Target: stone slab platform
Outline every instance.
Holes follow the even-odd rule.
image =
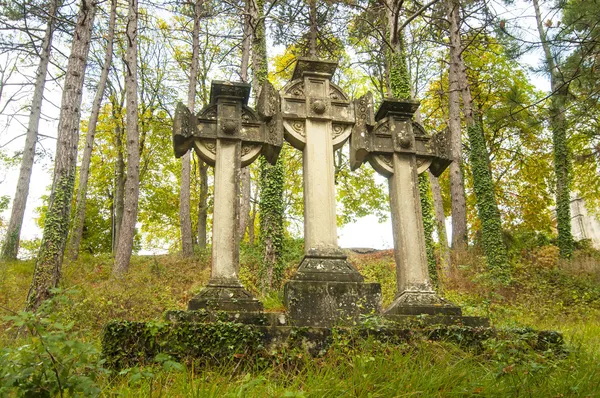
[[[314,356],[323,356],[336,340],[344,339],[345,344],[356,344],[362,340],[372,339],[391,344],[400,344],[421,340],[449,341],[470,349],[481,349],[483,341],[491,338],[514,339],[523,339],[535,350],[544,351],[550,349],[562,350],[563,339],[561,334],[551,331],[537,331],[530,329],[517,329],[503,330],[482,326],[466,326],[483,324],[482,318],[470,317],[443,317],[427,316],[413,317],[401,316],[394,318],[371,317],[353,327],[301,327],[281,325],[282,313],[255,313],[253,319],[250,315],[222,314],[210,314],[200,311],[172,311],[166,317],[172,321],[147,322],[113,321],[106,325],[102,337],[102,354],[108,366],[119,369],[152,362],[157,354],[166,353],[178,361],[195,362],[199,364],[224,363],[240,360],[254,361],[284,352],[305,352]],[[246,320],[247,324],[227,319]]]

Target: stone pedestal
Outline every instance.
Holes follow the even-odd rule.
[[[290,280],[284,287],[285,302],[289,317],[294,326],[304,326],[325,327],[339,325],[353,325],[360,321],[361,315],[380,314],[382,297],[380,284],[376,283],[322,281]]]
[[[351,168],[355,169],[367,160],[376,171],[388,178],[391,214],[394,240],[394,250],[397,274],[397,295],[390,307],[385,310],[385,314],[398,315],[442,314],[460,316],[461,312],[460,308],[440,297],[434,291],[430,281],[426,255],[426,249],[419,190],[418,174],[429,169],[437,177],[451,162],[446,141],[444,136],[429,137],[422,126],[412,121],[412,116],[420,104],[415,101],[385,99],[375,116],[373,111],[372,98],[369,94],[355,101],[357,123],[352,133],[351,144]]]
[[[193,147],[199,156],[208,164],[214,167],[214,196],[211,277],[206,287],[189,302],[189,310],[205,309],[210,310],[250,312],[261,311],[264,306],[244,288],[239,279],[239,264],[240,170],[254,161],[262,152],[272,164],[276,161],[282,142],[282,132],[277,127],[277,119],[270,108],[278,108],[279,96],[267,82],[260,100],[260,115],[247,106],[251,85],[244,83],[216,82],[212,83],[210,104],[194,116],[182,104],[178,104],[175,116],[173,138],[175,153],[177,157],[181,156]]]
[[[241,285],[235,286],[231,284],[217,285],[212,279],[207,286],[197,295],[191,299],[188,305],[188,310],[198,310],[203,309],[215,311],[230,311],[253,312],[263,311],[263,304],[258,300]]]
[[[291,322],[296,325],[311,325],[330,326],[340,322],[356,320],[360,315],[380,311],[381,292],[379,284],[365,284],[361,275],[347,261],[346,257],[338,247],[337,238],[334,168],[334,151],[342,146],[349,137],[354,121],[354,112],[350,100],[340,88],[330,81],[337,66],[335,62],[301,58],[297,62],[292,81],[281,91],[281,110],[285,139],[303,153],[305,255],[297,272],[285,287],[284,295]]]

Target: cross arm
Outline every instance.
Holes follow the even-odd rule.
[[[195,138],[199,133],[195,122],[196,118],[189,110],[187,107],[180,102],[178,102],[176,108],[173,123],[173,144],[175,155],[178,158],[182,156],[190,150],[193,146],[193,142]]]
[[[262,148],[262,153],[270,164],[275,164],[280,153],[283,142],[283,129],[282,118],[280,110],[280,106],[281,100],[278,92],[268,80],[264,80],[257,103],[257,111],[264,124],[265,133],[264,138],[264,144]]]
[[[375,123],[374,114],[373,96],[370,91],[354,101],[355,111],[355,121],[350,138],[350,166],[351,170],[356,170],[366,161],[369,154],[372,150],[371,141],[369,137]]]
[[[439,177],[443,172],[452,162],[452,156],[448,134],[448,130],[437,133],[430,137],[425,135],[426,134],[424,128],[419,124],[415,122],[412,124],[417,136],[426,137],[426,141],[417,144],[417,158],[425,161],[430,162],[429,169],[435,177]]]

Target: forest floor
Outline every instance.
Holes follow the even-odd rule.
[[[174,362],[168,358],[158,358],[155,365],[125,369],[116,374],[105,369],[99,353],[102,328],[111,319],[142,320],[160,320],[166,310],[183,309],[208,279],[210,257],[206,251],[190,259],[183,259],[176,255],[133,257],[130,272],[121,281],[111,278],[111,256],[84,257],[74,263],[64,265],[62,283],[54,299],[39,314],[21,313],[32,275],[33,261],[0,263],[0,396],[73,396],[178,397],[338,397],[453,396],[600,397],[600,253],[590,249],[578,251],[571,262],[559,262],[555,246],[540,246],[513,255],[512,281],[502,284],[495,283],[485,271],[481,256],[475,251],[453,254],[453,268],[443,282],[443,296],[462,307],[463,314],[489,317],[493,326],[499,328],[530,327],[539,330],[557,330],[565,336],[565,352],[536,352],[510,342],[492,339],[484,344],[484,349],[475,351],[445,342],[423,341],[392,345],[369,341],[351,347],[338,342],[322,357],[312,358],[297,353],[293,359],[274,357],[266,362],[247,364],[237,361],[202,368]],[[368,280],[381,282],[385,306],[394,298],[395,270],[392,250],[364,254],[349,252],[349,259]],[[259,254],[256,249],[243,248],[241,276],[246,286],[255,290]],[[269,311],[282,310],[281,292],[260,297]],[[300,245],[286,257],[289,275],[299,261],[301,250]]]

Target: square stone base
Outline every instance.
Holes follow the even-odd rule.
[[[361,315],[374,314],[380,313],[382,298],[380,283],[347,282],[327,281],[291,280],[284,287],[284,297],[290,323],[295,326],[332,327],[330,326],[352,324],[358,321]]]
[[[384,311],[384,315],[433,315],[462,316],[461,308],[443,298],[439,297],[434,291],[406,291],[397,296],[390,306]]]
[[[263,304],[241,286],[215,285],[209,284],[196,296],[189,301],[188,308],[190,311],[203,309],[211,311],[251,312],[263,311]]]

